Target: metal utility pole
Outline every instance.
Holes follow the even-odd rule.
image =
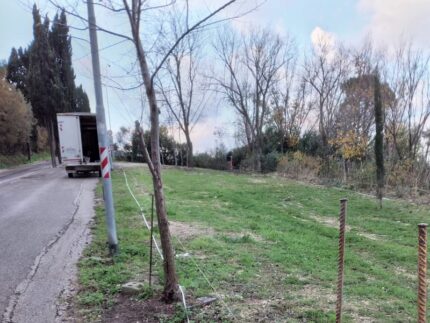
[[[105,115],[103,100],[101,80],[100,65],[96,27],[96,23],[93,0],[88,0],[87,2],[90,40],[94,83],[95,88],[96,102],[97,128],[98,138],[100,153],[101,168],[102,174],[106,222],[107,224],[109,251],[112,256],[118,252],[118,241],[116,231],[115,215],[113,201],[111,176],[110,171],[111,171],[109,153],[109,144],[107,135]]]

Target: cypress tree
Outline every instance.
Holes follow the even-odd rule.
[[[52,165],[56,167],[55,152],[57,144],[55,138],[55,130],[56,120],[55,116],[56,106],[61,90],[55,63],[55,56],[50,48],[49,39],[49,29],[50,21],[46,16],[42,24],[42,20],[39,11],[34,4],[33,13],[34,24],[33,28],[34,38],[29,56],[29,67],[27,77],[27,82],[29,90],[29,96],[33,109],[34,114],[40,124],[47,128],[48,132],[51,154]]]
[[[71,39],[64,10],[55,16],[51,30],[48,16],[43,21],[36,5],[33,5],[33,29],[34,39],[27,49],[12,49],[8,62],[6,79],[22,92],[27,101],[31,103],[35,117],[39,125],[46,128],[50,137],[50,144],[55,144],[58,155],[59,149],[56,112],[90,112],[89,100],[82,86],[76,87],[75,82],[75,75],[72,65],[72,54]],[[34,136],[35,143],[38,137]]]
[[[374,77],[374,90],[375,124],[376,129],[375,138],[375,147],[374,145],[375,153],[376,170],[377,188],[377,197],[380,203],[380,208],[382,208],[382,202],[384,186],[384,167],[383,138],[383,131],[384,123],[382,102],[379,75],[378,71],[376,71]]]
[[[79,112],[90,112],[90,106],[88,97],[85,91],[83,89],[81,84],[80,86],[76,88],[75,93],[75,104],[74,111]]]
[[[27,77],[29,66],[29,55],[28,50],[23,50],[21,47],[17,50],[12,48],[11,52],[7,66],[7,70],[6,79],[16,87],[24,96],[27,101],[29,101],[29,97],[27,81]]]
[[[49,34],[49,42],[55,58],[54,62],[58,73],[59,83],[58,85],[61,90],[58,97],[56,112],[71,112],[75,111],[75,76],[72,64],[72,53],[71,38],[69,34],[69,28],[67,24],[67,20],[64,9],[58,17],[58,13],[54,18],[51,31]]]

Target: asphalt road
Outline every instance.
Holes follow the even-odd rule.
[[[98,178],[68,178],[63,168],[50,168],[47,163],[0,172],[0,319],[3,313],[3,322],[54,322],[58,314],[57,297],[65,291],[75,275],[75,264],[89,236],[88,224],[93,215],[94,189]]]

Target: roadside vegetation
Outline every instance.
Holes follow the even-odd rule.
[[[11,49],[11,53],[7,62],[0,61],[0,160],[21,161],[21,154],[40,153],[49,149],[52,166],[55,167],[57,162],[55,157],[60,158],[56,114],[63,112],[90,112],[88,97],[82,86],[75,84],[75,75],[72,64],[72,52],[71,37],[65,11],[57,12],[51,22],[48,15],[41,14],[35,3],[32,10],[33,20],[33,38],[26,48],[21,46],[25,44],[19,44]]]
[[[14,167],[20,165],[33,163],[41,161],[48,160],[50,157],[49,152],[45,151],[43,152],[37,153],[33,153],[30,160],[29,160],[27,155],[21,154],[16,154],[12,156],[2,155],[0,155],[0,169]]]
[[[414,321],[416,309],[416,225],[426,220],[426,209],[405,202],[389,200],[384,202],[384,209],[379,209],[377,200],[349,191],[306,184],[270,175],[242,175],[201,169],[187,170],[168,168],[163,172],[170,225],[176,254],[190,253],[192,257],[176,257],[180,285],[185,286],[188,304],[193,304],[197,297],[212,295],[218,297],[218,301],[205,307],[193,308],[189,313],[191,321],[306,321],[327,322],[334,321],[336,275],[337,271],[337,219],[340,198],[348,197],[344,302],[346,321]],[[126,322],[145,318],[151,321],[181,321],[185,318],[181,306],[153,307],[151,311],[141,311],[160,297],[163,271],[157,254],[154,248],[155,287],[153,292],[147,288],[137,297],[126,297],[120,293],[120,285],[130,280],[147,282],[148,272],[149,236],[135,202],[127,190],[122,172],[118,170],[113,175],[118,231],[121,253],[112,263],[106,256],[104,213],[101,205],[97,206],[97,218],[93,229],[94,239],[79,264],[80,290],[77,297],[77,309],[86,321],[114,321],[114,313],[120,313]],[[151,184],[149,172],[144,167],[125,169],[131,189],[143,205],[145,214],[149,217]],[[213,287],[208,284],[198,267],[204,272]],[[120,305],[128,301],[129,313]]]

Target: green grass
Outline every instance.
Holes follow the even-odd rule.
[[[0,155],[0,169],[8,168],[20,165],[25,164],[33,163],[49,159],[51,157],[50,156],[49,152],[43,152],[39,153],[34,153],[31,158],[31,161],[29,161],[26,155],[20,154],[10,156]]]
[[[166,169],[163,173],[168,213],[173,229],[176,222],[186,223],[195,234],[178,237],[184,246],[177,239],[173,239],[177,253],[190,252],[194,258],[176,259],[180,282],[193,297],[216,294],[197,268],[195,262],[204,271],[218,294],[222,294],[224,302],[233,312],[238,321],[258,321],[290,322],[303,321],[328,322],[334,321],[338,236],[336,225],[340,198],[348,197],[345,272],[344,303],[344,321],[416,322],[416,303],[417,223],[428,221],[428,209],[397,201],[385,201],[382,211],[374,200],[350,191],[312,186],[271,176],[236,175],[218,171]],[[114,264],[96,263],[87,257],[95,256],[105,257],[106,252],[103,210],[99,205],[94,231],[95,237],[80,263],[80,280],[83,289],[78,295],[81,306],[89,319],[114,303],[119,284],[130,279],[146,279],[148,263],[148,232],[144,227],[135,203],[127,191],[121,171],[115,171],[113,177],[118,231],[121,253]],[[131,187],[149,215],[150,199],[146,193],[151,190],[151,181],[148,171],[141,169],[126,169]],[[231,319],[222,301],[213,306],[192,312],[191,318],[202,321]],[[162,279],[161,261],[156,260],[157,275]]]

